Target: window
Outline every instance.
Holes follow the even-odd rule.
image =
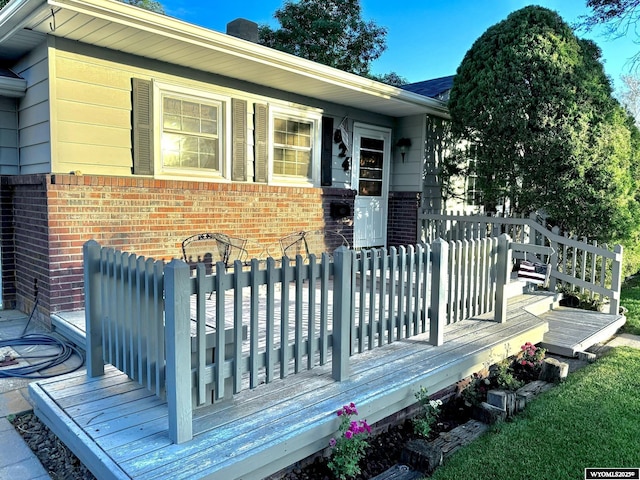
[[[275,110],[272,116],[272,175],[275,181],[315,183],[317,176],[316,172],[318,163],[319,148],[315,147],[321,143],[315,138],[319,133],[318,125],[321,117],[314,115],[309,118]]]
[[[384,140],[366,137],[362,136],[360,140],[360,162],[358,186],[358,195],[363,196],[382,196],[383,188],[383,170],[384,148]]]
[[[203,102],[177,97],[165,94],[162,98],[162,129],[161,152],[163,168],[200,169],[221,173],[220,120],[222,108],[219,103]]]
[[[156,174],[167,174],[175,176],[191,176],[221,178],[229,176],[229,137],[230,127],[227,123],[230,110],[229,105],[231,99],[209,93],[172,85],[154,82],[155,86],[155,132],[159,133],[156,139],[156,154],[155,167]]]
[[[481,193],[477,186],[477,174],[476,170],[477,162],[477,145],[470,145],[467,149],[468,174],[465,180],[465,203],[469,206],[481,206]]]

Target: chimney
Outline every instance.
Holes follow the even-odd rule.
[[[232,21],[227,24],[227,34],[238,38],[256,43],[258,43],[258,24],[249,20],[239,18]]]

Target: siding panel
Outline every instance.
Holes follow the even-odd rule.
[[[57,84],[57,97],[60,102],[66,100],[76,102],[113,108],[118,108],[129,111],[131,108],[131,101],[130,90],[125,90],[99,85],[90,84],[80,81],[75,81],[64,79],[58,79]]]
[[[424,123],[424,116],[420,115],[400,119],[398,123],[398,128],[394,134],[394,144],[400,138],[411,138],[412,145],[405,155],[404,163],[397,147],[393,149],[392,175],[390,185],[390,190],[394,191],[413,192],[422,190],[423,167]]]
[[[47,122],[36,124],[28,127],[21,129],[20,138],[21,144],[25,146],[32,145],[40,144],[45,142],[49,144],[50,138],[49,123]]]
[[[25,97],[20,100],[18,105],[19,131],[18,139],[19,149],[19,169],[21,174],[48,173],[51,169],[50,134],[49,70],[48,53],[49,52],[47,42],[43,42],[40,47],[36,48],[13,67],[14,71],[27,80],[27,91]]]
[[[126,91],[130,91],[130,85],[131,69],[127,70],[124,65],[112,64],[106,64],[99,60],[88,57],[79,57],[74,55],[70,55],[63,51],[58,51],[56,58],[56,71],[58,79],[66,79],[81,82],[86,84],[114,88]]]
[[[57,112],[58,121],[84,123],[130,129],[131,127],[131,111],[115,108],[72,102],[62,100],[57,102],[58,109]]]
[[[130,149],[131,147],[131,137],[130,130],[125,128],[108,127],[102,126],[71,122],[59,121],[58,126],[58,140],[61,144],[65,143],[101,146]]]
[[[21,172],[22,174],[43,173],[48,173],[50,157],[49,143],[47,142],[36,145],[30,145],[25,147],[21,147],[20,156]]]
[[[126,148],[85,144],[60,143],[58,150],[59,156],[58,169],[58,173],[79,170],[86,172],[88,171],[119,176],[124,175],[130,175],[132,167],[131,162],[130,147]],[[109,165],[105,164],[104,159],[110,159]],[[125,161],[115,161],[124,157]],[[66,161],[72,157],[73,161]],[[90,170],[86,169],[90,166]]]

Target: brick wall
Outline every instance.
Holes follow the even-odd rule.
[[[181,257],[181,243],[184,238],[199,232],[221,232],[251,240],[250,254],[258,256],[264,246],[277,244],[278,238],[295,231],[328,228],[340,231],[352,243],[352,218],[334,219],[330,217],[330,204],[335,201],[348,202],[353,212],[354,192],[341,189],[295,188],[248,184],[230,184],[159,180],[131,177],[52,175],[4,177],[2,182],[9,187],[2,195],[3,229],[3,255],[15,247],[15,267],[3,273],[6,298],[11,298],[11,290],[15,288],[14,307],[26,312],[32,308],[34,295],[34,280],[37,280],[40,313],[47,322],[50,313],[83,308],[82,244],[91,238],[104,245],[150,257],[167,260]],[[11,212],[14,230],[4,229],[5,212]],[[11,265],[9,260],[3,266]]]
[[[48,315],[44,317],[41,313],[49,310],[49,277],[47,208],[46,193],[46,177],[36,175],[18,177],[2,177],[2,207],[3,289],[5,308],[15,308],[25,312],[31,312],[34,308],[37,295],[39,308],[34,312],[35,316],[48,322]]]
[[[416,244],[416,236],[418,220],[417,217],[420,204],[420,192],[390,192],[389,196],[388,211],[388,232],[387,237],[388,246],[395,246],[412,244]]]

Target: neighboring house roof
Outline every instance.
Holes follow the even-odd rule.
[[[409,84],[402,86],[403,89],[425,96],[439,99],[444,101],[448,100],[448,95],[453,85],[454,74],[450,76],[447,76],[415,83]]]
[[[346,106],[396,117],[428,113],[448,117],[446,105],[441,101],[345,72],[260,45],[112,0],[11,0],[0,12],[0,62],[14,61],[42,42],[47,34],[196,69]]]
[[[12,97],[20,97],[24,95],[26,91],[27,84],[26,80],[23,79],[10,70],[0,66],[0,95]]]

